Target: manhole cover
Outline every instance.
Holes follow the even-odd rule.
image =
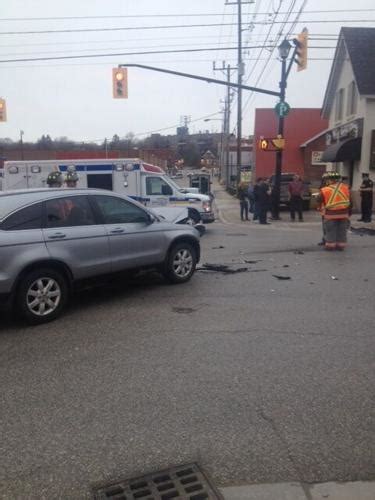
[[[223,500],[223,498],[213,485],[209,481],[207,475],[201,470],[197,464],[189,464],[131,479],[117,481],[94,489],[94,500],[171,500],[175,499],[180,500]]]

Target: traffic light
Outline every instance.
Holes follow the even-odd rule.
[[[0,122],[4,122],[7,121],[6,110],[6,103],[5,99],[0,98]]]
[[[307,68],[307,59],[308,37],[308,32],[307,28],[304,28],[294,41],[296,48],[296,56],[295,60],[297,63],[297,71],[301,71]]]
[[[279,135],[275,138],[270,138],[260,137],[258,145],[259,145],[259,149],[263,151],[273,152],[284,149],[285,147],[285,139],[280,135]]]
[[[128,98],[128,87],[127,72],[127,68],[113,68],[112,72],[113,90],[113,98]]]

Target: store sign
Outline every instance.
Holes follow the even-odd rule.
[[[326,145],[328,146],[338,141],[341,141],[347,139],[352,139],[362,137],[363,129],[363,118],[355,120],[336,128],[332,129],[326,133]]]
[[[311,164],[314,165],[323,165],[325,164],[321,162],[322,154],[323,156],[323,151],[312,151],[311,156]]]

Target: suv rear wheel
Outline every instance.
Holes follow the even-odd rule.
[[[197,257],[196,256],[196,251],[190,243],[181,242],[176,244],[171,248],[165,268],[164,275],[171,283],[182,283],[188,281],[195,271]]]
[[[44,269],[32,271],[23,278],[17,293],[17,308],[25,320],[31,324],[42,324],[53,320],[60,315],[68,299],[68,288],[65,277],[59,272],[53,269]]]

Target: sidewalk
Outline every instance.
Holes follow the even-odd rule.
[[[252,214],[249,214],[250,221],[241,221],[240,216],[240,209],[239,200],[227,192],[224,186],[220,185],[215,178],[213,185],[213,191],[215,196],[214,203],[218,220],[225,224],[234,224],[245,225],[249,224],[253,227],[261,227],[258,222],[252,221]],[[281,220],[275,221],[271,221],[271,226],[264,226],[267,228],[287,228],[300,229],[304,226],[321,225],[321,217],[318,211],[313,209],[304,212],[304,223],[290,221],[289,211],[285,209],[280,214]],[[356,229],[363,228],[371,229],[375,231],[375,219],[370,223],[366,223],[358,222],[357,219],[360,218],[360,214],[356,213],[351,218],[351,226]]]
[[[223,488],[221,490],[225,500],[321,500],[325,499],[334,500],[375,500],[375,482],[369,482],[359,481],[343,483],[332,482],[312,484],[300,483],[283,483],[243,486]]]

